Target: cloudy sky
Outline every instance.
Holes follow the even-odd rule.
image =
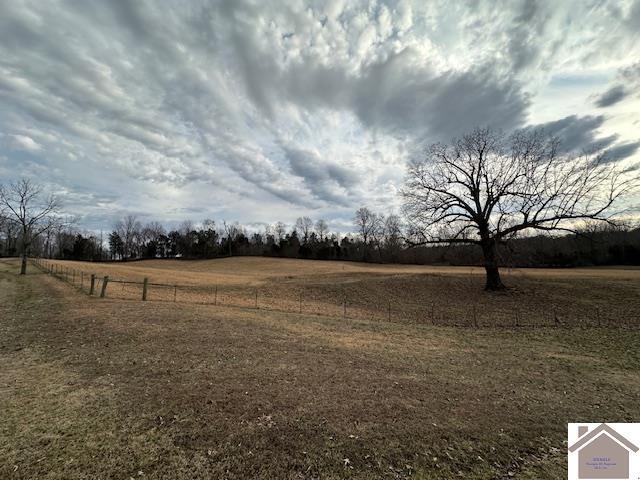
[[[117,217],[130,213],[167,223],[208,218],[235,220],[248,224],[281,220],[290,223],[299,215],[328,218],[333,228],[346,231],[356,208],[364,204],[387,212],[398,208],[397,191],[402,185],[406,162],[426,142],[449,139],[482,124],[509,130],[538,124],[564,139],[566,149],[606,148],[612,159],[632,168],[640,162],[640,1],[562,0],[486,2],[390,1],[164,1],[0,0],[0,182],[29,175],[62,196],[66,210],[79,216],[82,227],[90,229],[110,228]]]

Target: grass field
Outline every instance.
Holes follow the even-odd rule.
[[[387,322],[362,318],[344,318],[196,304],[93,298],[31,267],[29,275],[16,276],[17,261],[0,262],[0,478],[120,478],[337,479],[341,478],[492,479],[566,479],[566,423],[576,421],[636,422],[640,415],[640,330],[624,328],[456,328],[412,322]],[[204,262],[146,262],[100,265],[100,270],[130,278],[149,276],[155,281],[179,276],[185,282],[211,275],[215,283],[246,282],[264,287],[277,282],[314,287],[342,282],[360,291],[374,289],[373,296],[391,292],[420,299],[422,287],[428,296],[447,295],[443,302],[517,302],[531,305],[570,294],[568,301],[585,309],[595,303],[636,307],[639,284],[637,270],[599,270],[513,274],[505,279],[515,287],[510,293],[484,300],[481,276],[446,269],[435,272],[419,267],[388,267],[246,258]]]
[[[49,261],[49,265],[75,270],[75,282],[79,284],[81,271],[88,277],[92,273],[117,279],[140,282],[146,277],[153,283],[185,286],[177,289],[152,285],[148,297],[152,300],[177,301],[189,303],[210,303],[356,318],[445,325],[511,326],[516,325],[555,325],[557,321],[569,325],[640,325],[640,268],[528,269],[504,270],[504,280],[511,288],[507,292],[492,294],[483,293],[484,271],[477,267],[445,267],[366,264],[350,262],[320,261],[251,257],[236,257],[211,260],[149,260],[125,263],[104,263]],[[142,299],[142,285],[114,284],[107,291],[107,296],[115,298]]]

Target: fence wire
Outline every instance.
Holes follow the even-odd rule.
[[[257,287],[233,285],[187,285],[146,282],[146,299],[145,294],[145,282],[91,274],[41,259],[32,259],[33,263],[44,272],[68,283],[86,294],[98,297],[127,300],[183,303],[233,307],[347,318],[474,328],[501,327],[584,327],[633,328],[640,327],[640,312],[628,306],[606,304],[587,313],[575,311],[565,305],[548,305],[543,309],[504,307],[479,303],[447,302],[435,298],[424,302],[409,302],[397,299],[390,300],[371,294],[362,294],[337,285],[307,286],[276,285],[267,287]]]

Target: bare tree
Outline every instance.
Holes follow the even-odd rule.
[[[425,157],[410,164],[403,194],[405,209],[411,228],[411,241],[413,245],[462,243],[479,245],[483,251],[487,290],[499,290],[505,288],[500,278],[497,245],[517,235],[532,231],[554,231],[575,232],[579,221],[587,219],[613,223],[616,212],[611,212],[612,206],[634,187],[635,181],[627,177],[611,162],[607,162],[606,153],[584,153],[580,155],[560,155],[558,139],[546,136],[542,131],[521,131],[509,137],[484,127],[453,141],[451,145],[434,144],[429,147]]]
[[[385,247],[393,262],[395,260],[402,247],[402,225],[400,217],[395,214],[391,214],[386,217],[383,225],[384,241]]]
[[[115,226],[115,230],[119,235],[123,242],[123,249],[125,258],[136,256],[137,254],[136,250],[138,249],[142,230],[142,226],[135,215],[127,215],[122,221],[118,221]]]
[[[0,208],[6,221],[16,225],[20,233],[21,274],[25,274],[27,266],[27,256],[31,245],[39,236],[53,228],[59,220],[58,215],[60,204],[54,195],[45,196],[41,187],[27,179],[22,179],[15,183],[0,187]]]
[[[315,230],[321,242],[324,242],[325,238],[326,238],[329,231],[329,227],[324,219],[320,219],[316,222],[315,226]]]
[[[296,221],[295,229],[298,233],[302,235],[303,242],[304,244],[308,243],[309,237],[312,231],[313,227],[313,222],[310,217],[299,217]]]
[[[282,222],[278,221],[273,227],[273,230],[274,236],[278,243],[279,245],[283,239],[286,233],[286,225]]]
[[[383,215],[379,215],[365,207],[361,207],[356,211],[354,221],[357,231],[363,242],[363,259],[369,259],[369,248],[372,243],[379,248],[384,219]]]
[[[365,245],[367,245],[373,238],[380,224],[378,215],[366,207],[361,207],[356,211],[354,221],[358,234],[360,235]]]
[[[226,238],[228,244],[229,256],[232,256],[232,244],[237,241],[240,236],[244,233],[242,227],[236,222],[232,224],[227,222],[223,220],[223,226]]]

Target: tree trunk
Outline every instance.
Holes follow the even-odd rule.
[[[21,269],[20,273],[21,275],[25,275],[26,274],[27,264],[27,256],[26,251],[23,251],[22,256],[21,265]]]
[[[494,291],[502,290],[506,288],[501,279],[497,259],[497,248],[495,240],[491,239],[483,242],[482,247],[485,263],[484,263],[486,274],[486,281],[485,290]]]

